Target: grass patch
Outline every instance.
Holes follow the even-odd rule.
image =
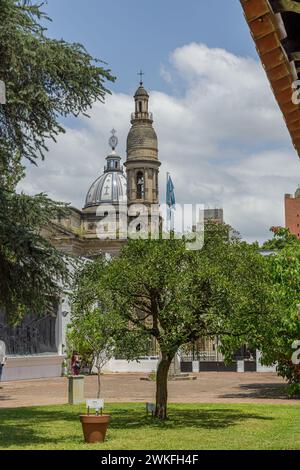
[[[169,418],[166,422],[161,422],[145,416],[145,406],[141,404],[115,404],[107,406],[106,411],[112,415],[107,440],[104,444],[88,445],[83,442],[81,425],[79,421],[79,414],[85,412],[84,406],[56,406],[10,409],[0,409],[0,449],[75,449],[134,450],[142,449],[149,450],[254,449],[273,449],[277,450],[300,449],[300,406],[289,405],[184,404],[170,405]]]

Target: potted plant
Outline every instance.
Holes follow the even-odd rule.
[[[94,400],[87,400],[88,413],[80,416],[84,437],[87,443],[103,442],[105,438],[110,419],[110,415],[103,415],[103,400],[100,400],[101,392],[101,375],[103,367],[114,356],[113,323],[113,318],[108,314],[104,314],[95,309],[80,313],[80,317],[74,318],[69,327],[68,339],[77,349],[80,355],[84,355],[88,351],[92,353],[93,361],[93,369],[97,369],[97,398]],[[93,408],[96,410],[96,414],[91,414],[89,410]],[[91,405],[94,401],[94,406]]]
[[[106,435],[110,419],[110,415],[106,414],[103,414],[103,408],[104,404],[103,400],[87,400],[87,405],[88,413],[80,416],[84,437],[86,443],[93,443],[104,442]],[[95,409],[97,414],[90,414],[90,409]],[[99,415],[99,410],[101,411]]]

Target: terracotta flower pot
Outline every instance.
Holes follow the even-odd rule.
[[[104,442],[108,426],[110,419],[110,415],[81,415],[80,420],[82,424],[83,432],[86,443],[91,443]]]

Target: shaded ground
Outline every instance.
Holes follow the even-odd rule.
[[[14,409],[1,409],[0,414],[0,449],[85,449],[134,450],[138,449],[153,450],[158,449],[162,450],[238,449],[300,449],[300,406],[243,404],[188,404],[170,405],[168,421],[162,422],[145,416],[144,404],[109,404],[105,410],[112,416],[106,442],[102,444],[87,445],[83,441],[82,431],[78,415],[84,411],[84,406],[61,405],[48,407],[37,407]]]
[[[300,401],[286,399],[284,381],[275,374],[269,373],[218,373],[199,373],[197,381],[169,382],[169,394],[170,402],[177,403],[255,403],[278,404],[300,404]],[[12,382],[2,383],[0,390],[0,408],[6,408],[63,404],[67,403],[67,378],[62,378]],[[102,395],[107,402],[122,403],[153,401],[155,396],[155,382],[140,381],[141,374],[109,374],[102,377]],[[97,388],[96,377],[85,377],[85,394],[87,398],[95,398]]]

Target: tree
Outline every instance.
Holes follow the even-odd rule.
[[[136,331],[128,333],[127,322],[116,310],[113,304],[110,290],[105,284],[103,274],[108,269],[108,263],[104,258],[100,258],[92,262],[88,262],[77,271],[74,284],[74,291],[72,297],[72,309],[71,322],[68,328],[68,342],[71,349],[79,352],[79,354],[90,358],[92,365],[97,369],[98,381],[98,385],[97,398],[100,398],[101,388],[101,373],[103,368],[108,361],[116,355],[121,355],[128,360],[136,360],[146,353],[147,343],[147,337],[139,332]]]
[[[7,191],[0,187],[0,308],[11,322],[16,322],[22,319],[23,315],[29,312],[34,315],[40,314],[52,308],[53,304],[57,299],[69,280],[67,257],[58,252],[40,232],[48,224],[50,220],[65,213],[65,205],[53,202],[45,194],[39,194],[34,197]]]
[[[76,350],[81,355],[89,356],[92,362],[91,365],[97,369],[98,383],[97,398],[100,398],[101,390],[101,373],[104,366],[114,355],[114,337],[117,326],[113,315],[104,313],[99,307],[82,312],[78,317],[75,313],[72,317],[72,321],[68,328],[68,341],[72,350]]]
[[[266,258],[267,265],[270,272],[271,280],[274,287],[274,294],[277,306],[276,313],[272,322],[269,322],[261,332],[258,346],[262,353],[262,360],[265,365],[272,365],[276,364],[278,373],[289,381],[290,384],[300,384],[300,368],[298,363],[293,362],[293,343],[300,338],[300,322],[298,305],[300,304],[300,241],[286,229],[279,227],[270,229],[274,234],[274,238],[266,243],[264,246],[273,247],[273,254]]]
[[[60,119],[70,115],[77,116],[81,113],[85,114],[95,101],[103,101],[107,90],[105,82],[114,80],[109,70],[102,67],[99,60],[94,60],[81,45],[48,38],[44,24],[49,18],[42,11],[42,5],[24,0],[0,0],[0,80],[6,83],[7,103],[0,106],[0,300],[0,304],[9,319],[20,319],[25,311],[33,313],[41,312],[53,297],[59,296],[62,285],[67,279],[67,271],[64,256],[52,247],[42,236],[42,228],[50,224],[52,219],[62,215],[67,206],[51,201],[46,195],[41,194],[31,197],[16,193],[16,185],[25,174],[23,164],[25,159],[35,163],[40,158],[44,158],[49,140],[55,140],[58,134],[64,132]]]
[[[10,163],[8,168],[2,167],[0,178],[0,309],[13,324],[21,320],[24,314],[29,312],[35,316],[46,311],[51,311],[55,302],[70,279],[68,265],[72,262],[70,258],[59,253],[42,235],[43,228],[47,226],[52,219],[65,215],[68,209],[66,205],[62,203],[54,202],[44,194],[39,194],[33,197],[22,194],[17,194],[14,190],[19,180],[23,177],[24,171],[20,158],[16,156]]]
[[[263,259],[255,246],[250,246],[236,238],[228,238],[228,227],[215,224],[207,224],[205,234],[205,245],[201,251],[187,251],[184,240],[162,240],[143,240],[129,241],[119,258],[114,259],[108,268],[105,284],[111,286],[111,294],[116,310],[126,319],[131,331],[139,331],[151,338],[155,339],[159,345],[161,356],[157,371],[156,400],[156,416],[164,420],[167,416],[168,386],[168,371],[175,354],[182,345],[196,341],[202,337],[220,337],[228,354],[254,337],[273,312],[273,306],[266,267]]]
[[[287,246],[288,245],[293,245],[298,242],[298,241],[297,237],[293,234],[291,234],[288,228],[286,228],[278,226],[277,227],[273,226],[269,231],[273,233],[273,237],[271,240],[267,240],[263,245],[262,248],[265,250],[279,250]]]

